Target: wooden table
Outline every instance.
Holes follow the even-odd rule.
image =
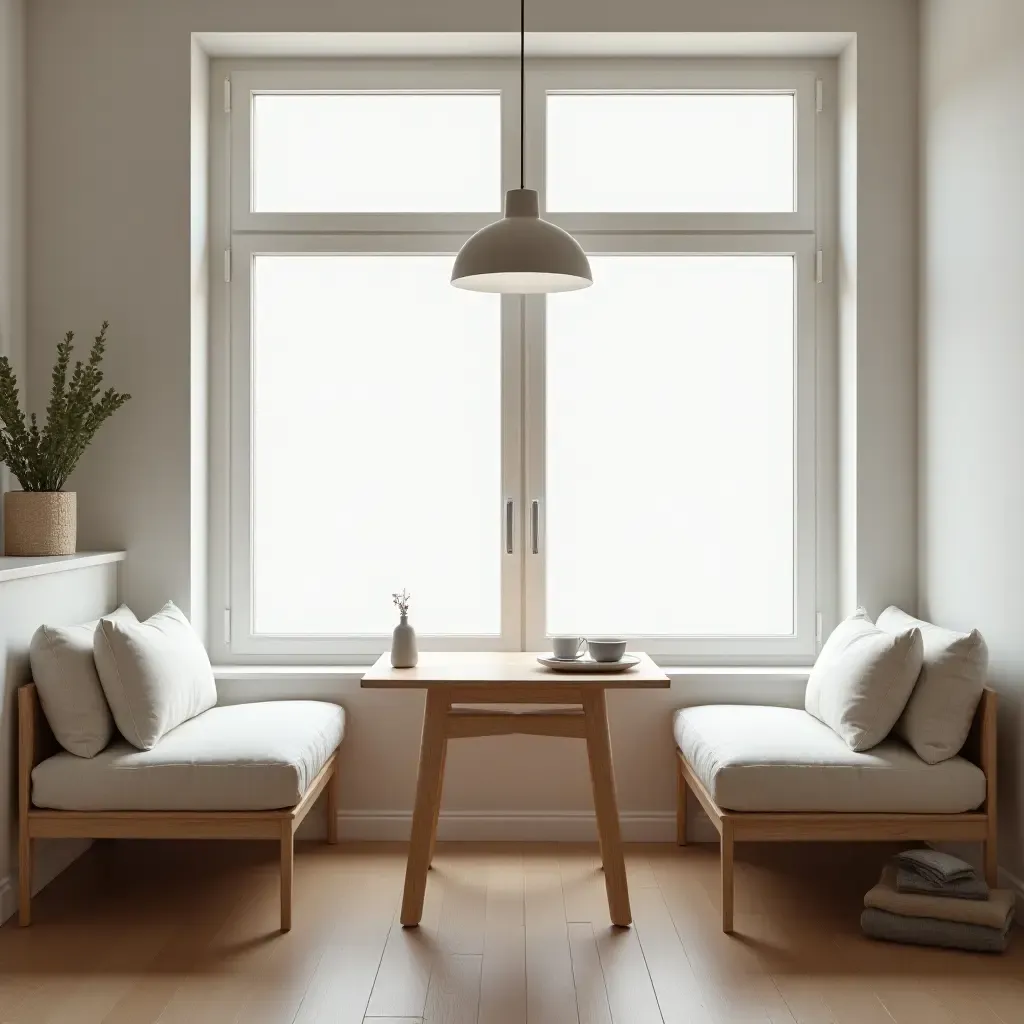
[[[629,926],[632,921],[622,847],[605,700],[605,689],[668,688],[670,679],[643,653],[637,667],[623,674],[555,673],[538,664],[534,652],[446,653],[422,653],[415,669],[394,669],[389,654],[383,654],[361,680],[364,688],[425,689],[426,699],[414,812],[401,915],[403,926],[419,925],[429,869],[435,843],[448,739],[486,736],[524,734],[586,739],[600,845],[611,920],[616,925]],[[548,710],[516,710],[463,707],[496,704],[566,705]]]

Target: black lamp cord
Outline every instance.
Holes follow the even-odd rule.
[[[521,20],[520,73],[521,133],[520,143],[521,165],[521,178],[520,189],[525,188],[525,67],[525,0],[521,0]]]

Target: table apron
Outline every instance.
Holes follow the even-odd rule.
[[[452,709],[447,716],[446,734],[448,738],[464,738],[485,736],[521,734],[564,737],[586,739],[585,717],[583,710],[527,711],[483,711]]]
[[[566,685],[538,683],[499,683],[495,684],[458,684],[447,686],[433,685],[428,692],[441,691],[452,704],[533,704],[583,705],[585,687]]]

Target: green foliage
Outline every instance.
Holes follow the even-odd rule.
[[[95,337],[88,362],[77,361],[68,383],[74,335],[70,330],[57,347],[57,357],[51,377],[52,383],[45,425],[40,429],[34,412],[27,421],[21,409],[17,378],[6,355],[0,358],[0,460],[12,471],[25,491],[60,491],[102,423],[130,399],[130,395],[118,393],[112,387],[100,392],[104,374],[100,367],[105,349],[108,322],[104,321],[99,335]]]

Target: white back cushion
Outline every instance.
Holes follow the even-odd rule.
[[[958,633],[913,617],[895,607],[888,607],[879,618],[878,627],[895,634],[914,627],[920,630],[923,642],[923,666],[912,695],[896,727],[897,734],[907,742],[925,762],[935,764],[957,755],[966,741],[985,683],[988,659],[987,648],[980,632]]]
[[[126,740],[139,749],[151,749],[165,733],[214,706],[217,698],[215,681],[207,652],[185,616],[172,602],[167,603],[162,610],[144,622],[133,623],[102,620],[95,634],[94,651],[96,665],[102,686],[117,726]]]
[[[911,627],[895,636],[876,627],[862,609],[837,626],[822,649],[812,670],[805,694],[805,710],[832,729],[855,751],[866,751],[884,740],[898,720],[911,694],[922,665],[922,638],[919,630]]]
[[[70,626],[39,626],[30,642],[29,655],[32,673],[42,707],[54,735],[63,748],[73,754],[87,758],[92,758],[108,745],[113,735],[114,723],[98,676],[93,654],[94,636],[99,619],[85,624]],[[136,616],[123,604],[107,617],[113,621],[136,622]]]

